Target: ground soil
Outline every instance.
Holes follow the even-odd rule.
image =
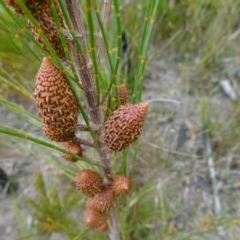
[[[235,161],[234,154],[227,154],[222,141],[224,123],[231,121],[232,112],[236,104],[229,99],[219,87],[213,95],[209,94],[215,83],[209,83],[209,85],[202,85],[202,89],[198,89],[194,92],[191,77],[181,77],[181,67],[179,63],[171,64],[163,60],[155,60],[149,64],[144,85],[143,101],[149,101],[149,110],[144,128],[144,132],[140,140],[140,146],[143,150],[138,158],[137,178],[139,185],[149,181],[163,181],[162,190],[166,192],[166,198],[171,199],[178,197],[181,201],[180,207],[176,202],[170,202],[168,207],[177,213],[172,218],[171,225],[173,229],[191,229],[192,225],[198,226],[199,222],[210,221],[214,215],[214,203],[213,184],[210,176],[208,163],[204,153],[205,149],[204,134],[202,119],[202,109],[201,105],[205,99],[210,110],[210,118],[212,122],[220,125],[211,141],[211,145],[215,158],[215,169],[217,176],[216,188],[221,202],[222,209],[227,209],[231,202],[239,197],[239,163]],[[0,211],[0,240],[13,240],[20,239],[19,224],[16,220],[16,216],[21,217],[20,222],[27,228],[31,228],[33,218],[24,200],[26,196],[35,196],[32,173],[36,171],[42,171],[47,175],[52,173],[53,169],[46,164],[42,159],[35,158],[33,154],[29,154],[30,151],[40,151],[29,142],[23,144],[23,149],[15,148],[16,143],[1,135],[1,144],[0,149],[1,155],[0,166],[19,183],[19,187],[14,198],[3,191],[0,195],[1,200]],[[0,106],[0,122],[6,125],[15,127],[24,130],[31,130],[29,125],[8,112],[5,108]],[[239,230],[235,229],[223,233],[224,237],[219,237],[216,231],[212,235],[207,235],[207,239],[234,239],[234,234],[238,234]],[[34,103],[13,97],[13,101],[19,101],[24,107],[32,112],[36,113]],[[239,216],[240,210],[238,206],[234,205],[232,211],[228,211],[227,215]],[[196,212],[194,219],[189,223],[192,211]],[[53,235],[50,239],[63,239],[58,235]],[[13,207],[17,204],[20,214]],[[148,177],[144,172],[148,168]],[[28,239],[40,239],[34,237]],[[152,158],[149,160],[149,153]],[[219,151],[223,155],[218,155]]]

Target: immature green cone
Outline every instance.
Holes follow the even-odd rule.
[[[148,103],[140,103],[138,104],[129,104],[121,106],[109,117],[105,123],[105,142],[108,147],[112,150],[117,151],[121,151],[127,147],[133,142],[137,140],[141,133],[144,120],[148,107]]]
[[[35,18],[39,18],[38,17],[41,13],[44,7],[48,2],[47,0],[23,0],[23,1],[28,9]],[[16,1],[14,0],[6,0],[7,4],[13,8],[14,8],[15,12],[21,15],[23,14],[22,10],[21,9],[18,5]]]
[[[89,197],[93,197],[96,194],[102,191],[103,187],[103,180],[100,175],[96,172],[92,170],[87,169],[79,172],[78,173],[75,179],[75,182],[78,190],[80,191],[84,194]]]
[[[39,111],[39,115],[43,118],[43,130],[46,136],[55,141],[70,141],[74,136],[76,130],[78,118],[78,112],[79,112],[76,101],[63,75],[59,69],[55,65],[50,62],[48,58],[44,58],[41,65],[36,77],[34,96],[36,100],[36,105]],[[54,132],[56,132],[57,139],[54,138]],[[63,140],[65,134],[67,138]]]
[[[84,214],[84,222],[88,227],[95,228],[103,227],[107,222],[108,216],[109,218],[108,214],[98,212],[91,209],[87,209],[85,213]]]
[[[129,192],[131,188],[131,182],[129,178],[123,175],[118,175],[116,176],[115,176],[112,182],[112,188],[116,195],[127,195]]]
[[[115,194],[111,187],[107,187],[109,188],[106,188],[99,193],[94,196],[92,200],[88,200],[90,201],[87,205],[89,209],[94,209],[92,210],[97,211],[103,213],[109,213],[109,212],[114,205],[115,203]]]
[[[83,155],[83,150],[80,145],[80,144],[77,143],[73,141],[68,141],[70,142],[64,142],[62,145],[63,148],[67,151],[71,152],[76,155],[81,156]],[[61,153],[61,156],[67,161],[74,162],[78,161],[78,159],[69,155],[65,153]]]

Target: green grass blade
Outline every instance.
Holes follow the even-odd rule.
[[[84,158],[80,157],[79,156],[74,154],[59,147],[58,146],[44,140],[42,140],[38,137],[33,136],[26,132],[21,131],[14,129],[8,129],[10,128],[2,127],[0,125],[0,133],[16,137],[30,141],[35,143],[58,151],[67,154],[80,160],[91,165],[95,165],[101,167],[101,165],[94,163],[90,162]]]

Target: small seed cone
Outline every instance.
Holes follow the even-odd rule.
[[[125,105],[127,103],[128,97],[127,89],[125,84],[122,84],[118,86],[119,95],[120,99],[121,105]]]
[[[47,0],[26,0],[24,1],[23,1],[28,9],[35,18],[39,18],[38,17],[41,13],[42,12],[44,7],[47,4]],[[13,8],[17,14],[18,14],[22,15],[23,13],[21,9],[18,5],[15,0],[6,0],[7,4]]]
[[[70,142],[64,142],[62,145],[62,146],[65,150],[73,153],[74,154],[79,155],[77,156],[82,156],[83,154],[83,150],[80,145],[73,141],[68,141]],[[75,162],[78,160],[78,159],[67,154],[63,153],[61,153],[61,155],[66,161]]]
[[[88,208],[92,208],[95,212],[96,211],[103,213],[109,213],[109,212],[114,205],[115,201],[115,194],[111,187],[107,187],[109,188],[106,188],[102,191],[94,196],[92,202],[88,203]]]
[[[43,118],[43,131],[48,138],[52,140],[57,139],[59,141],[63,139],[65,134],[67,135],[66,140],[65,139],[62,141],[70,141],[74,136],[76,130],[79,112],[76,101],[63,75],[59,69],[46,58],[44,58],[41,65],[36,78],[34,96],[36,100],[36,105],[39,111],[39,115]]]
[[[75,184],[76,182],[77,189],[87,196],[89,197],[93,197],[96,194],[102,191],[103,187],[103,180],[97,172],[87,169],[88,170],[83,170],[78,173],[75,179]]]
[[[106,232],[108,229],[108,224],[106,221],[105,223],[96,229],[100,232]]]
[[[115,194],[118,195],[127,195],[129,192],[131,188],[131,183],[130,179],[123,175],[118,175],[115,177],[114,178],[112,182],[112,188]]]
[[[137,104],[129,104],[121,106],[115,111],[113,113],[108,119],[105,123],[105,142],[108,147],[112,150],[117,151],[121,151],[127,147],[133,142],[137,140],[140,135],[142,131],[142,128],[148,107],[148,103],[141,103]]]
[[[94,228],[98,228],[106,224],[108,218],[108,214],[102,213],[95,211],[89,209],[88,208],[84,214],[83,220],[84,218],[84,223],[89,227]]]

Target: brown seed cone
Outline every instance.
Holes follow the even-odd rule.
[[[61,139],[63,138],[65,133],[68,136],[66,141],[73,140],[69,137],[71,136],[73,137],[76,130],[79,110],[78,111],[77,103],[63,75],[59,69],[55,65],[50,62],[48,58],[44,58],[41,65],[36,77],[35,90],[33,94],[36,100],[36,105],[39,111],[39,115],[43,118],[43,124],[44,122],[43,130],[46,136],[52,140],[54,135]]]
[[[61,128],[57,129],[56,127],[52,127],[46,124],[43,124],[42,129],[42,130],[46,137],[48,137],[50,140],[58,142],[64,142],[71,141],[75,136],[75,132],[73,131],[66,131],[59,129]]]
[[[118,175],[116,176],[115,176],[112,182],[112,188],[116,195],[127,195],[129,192],[131,188],[131,183],[130,179],[123,175]]]
[[[105,123],[105,142],[108,147],[112,150],[117,151],[121,151],[127,147],[133,142],[137,140],[141,133],[144,120],[148,107],[148,103],[140,103],[138,104],[129,104],[121,106],[115,111],[113,113],[108,119]]]
[[[41,13],[38,17],[37,19],[40,25],[41,30],[42,30],[48,39],[54,49],[59,57],[64,60],[66,60],[66,56],[58,33],[57,27],[52,16],[49,4],[46,4]],[[37,30],[29,20],[28,23],[31,29],[35,39],[41,46],[44,50],[50,54],[50,52],[47,47],[44,43],[39,34]],[[59,8],[58,4],[56,0],[54,0],[53,3],[56,9],[61,26],[61,28],[64,28],[64,24],[62,14]]]
[[[80,145],[73,141],[68,141],[70,142],[64,142],[62,145],[63,148],[68,151],[79,156],[83,156],[83,150]],[[67,161],[75,162],[79,160],[78,159],[69,155],[65,153],[61,153],[61,156]]]
[[[125,84],[122,84],[118,86],[119,96],[121,104],[121,105],[125,105],[127,103],[128,97],[127,89]]]
[[[84,218],[84,223],[89,227],[94,228],[98,228],[102,226],[106,223],[109,216],[107,215],[109,214],[101,213],[93,210],[89,209],[88,208],[84,214],[83,220]]]
[[[75,179],[75,182],[78,190],[82,192],[84,194],[90,197],[92,197],[96,194],[102,191],[103,187],[103,180],[100,175],[96,172],[92,170],[87,169],[79,172],[78,173]]]
[[[93,201],[87,204],[88,208],[92,209],[95,211],[96,211],[104,213],[109,213],[109,212],[114,205],[115,201],[115,194],[111,187],[107,187],[99,193],[94,196],[92,200]]]
[[[96,229],[100,232],[106,232],[108,229],[108,224],[106,221],[105,223]]]
[[[42,12],[44,7],[47,3],[47,0],[25,0],[23,1],[28,9],[35,18],[39,18],[38,17],[41,13]],[[14,8],[15,12],[18,14],[22,15],[23,13],[21,9],[18,5],[15,0],[6,0],[7,4],[13,8]]]

